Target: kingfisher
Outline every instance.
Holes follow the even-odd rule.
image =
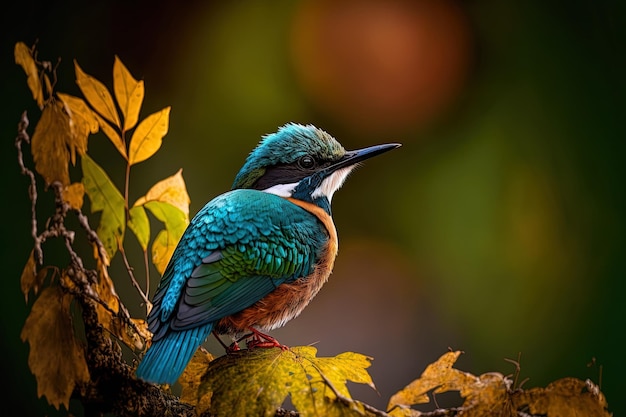
[[[265,135],[249,155],[235,178],[232,189],[208,202],[191,220],[175,249],[153,297],[153,306],[147,318],[152,340],[136,371],[137,377],[148,382],[171,385],[176,382],[197,349],[213,333],[219,339],[219,335],[230,335],[234,342],[228,348],[238,348],[237,342],[246,339],[247,348],[278,346],[284,348],[276,339],[265,333],[282,326],[300,314],[328,279],[332,271],[338,248],[337,232],[331,216],[331,199],[353,169],[365,160],[401,146],[395,142],[348,151],[330,134],[312,125],[287,123],[271,134]]]

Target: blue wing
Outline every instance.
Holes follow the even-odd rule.
[[[193,219],[180,241],[164,274],[153,300],[153,309],[148,318],[149,329],[154,333],[153,340],[158,340],[171,330],[178,331],[190,329],[210,323],[243,310],[264,297],[281,284],[309,274],[327,238],[325,229],[315,216],[286,200],[274,195],[254,190],[235,190],[218,197],[207,204]]]

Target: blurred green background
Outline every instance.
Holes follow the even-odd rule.
[[[337,137],[349,149],[385,142],[402,142],[403,148],[370,161],[353,174],[332,202],[341,249],[332,279],[300,317],[274,333],[286,345],[316,344],[322,356],[350,350],[374,356],[371,372],[379,393],[356,386],[355,396],[383,409],[391,395],[420,374],[426,365],[451,348],[465,351],[457,367],[476,374],[493,371],[511,374],[515,368],[503,359],[521,357],[521,378],[530,378],[524,387],[543,386],[566,375],[598,382],[602,365],[602,389],[615,416],[626,413],[626,401],[621,393],[626,367],[622,351],[625,322],[626,195],[624,161],[626,154],[626,7],[621,1],[491,1],[487,0],[327,1],[148,2],[139,0],[99,2],[20,2],[2,14],[0,61],[3,105],[1,115],[3,199],[2,301],[0,305],[1,373],[5,383],[3,410],[19,410],[21,415],[57,415],[39,398],[27,364],[28,347],[18,337],[28,311],[19,288],[19,277],[31,247],[27,179],[20,175],[13,143],[20,114],[27,109],[33,122],[38,115],[21,68],[12,61],[16,41],[32,44],[38,39],[39,58],[59,63],[57,90],[77,95],[72,60],[110,87],[115,54],[147,85],[142,117],[171,104],[170,129],[157,156],[134,167],[131,182],[134,198],[182,167],[194,214],[206,201],[229,188],[240,165],[261,136],[290,121],[315,124]],[[118,181],[124,176],[121,162],[104,136],[98,135],[89,142],[89,154]],[[135,315],[143,311],[122,272],[119,291]],[[220,353],[212,341],[208,348]]]

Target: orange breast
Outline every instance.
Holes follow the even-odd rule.
[[[289,201],[301,207],[316,216],[324,225],[328,233],[329,238],[323,251],[320,259],[314,267],[313,272],[308,276],[279,286],[272,292],[258,302],[236,314],[222,319],[216,324],[215,329],[219,334],[235,334],[245,332],[248,328],[253,326],[265,331],[281,327],[290,320],[298,316],[329,278],[333,268],[338,249],[338,241],[336,229],[331,217],[322,209],[316,205],[288,197]]]

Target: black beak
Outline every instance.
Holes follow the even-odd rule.
[[[333,172],[339,169],[354,165],[365,160],[402,146],[400,143],[391,143],[387,144],[377,145],[361,149],[346,152],[342,158],[325,169],[327,171]]]

